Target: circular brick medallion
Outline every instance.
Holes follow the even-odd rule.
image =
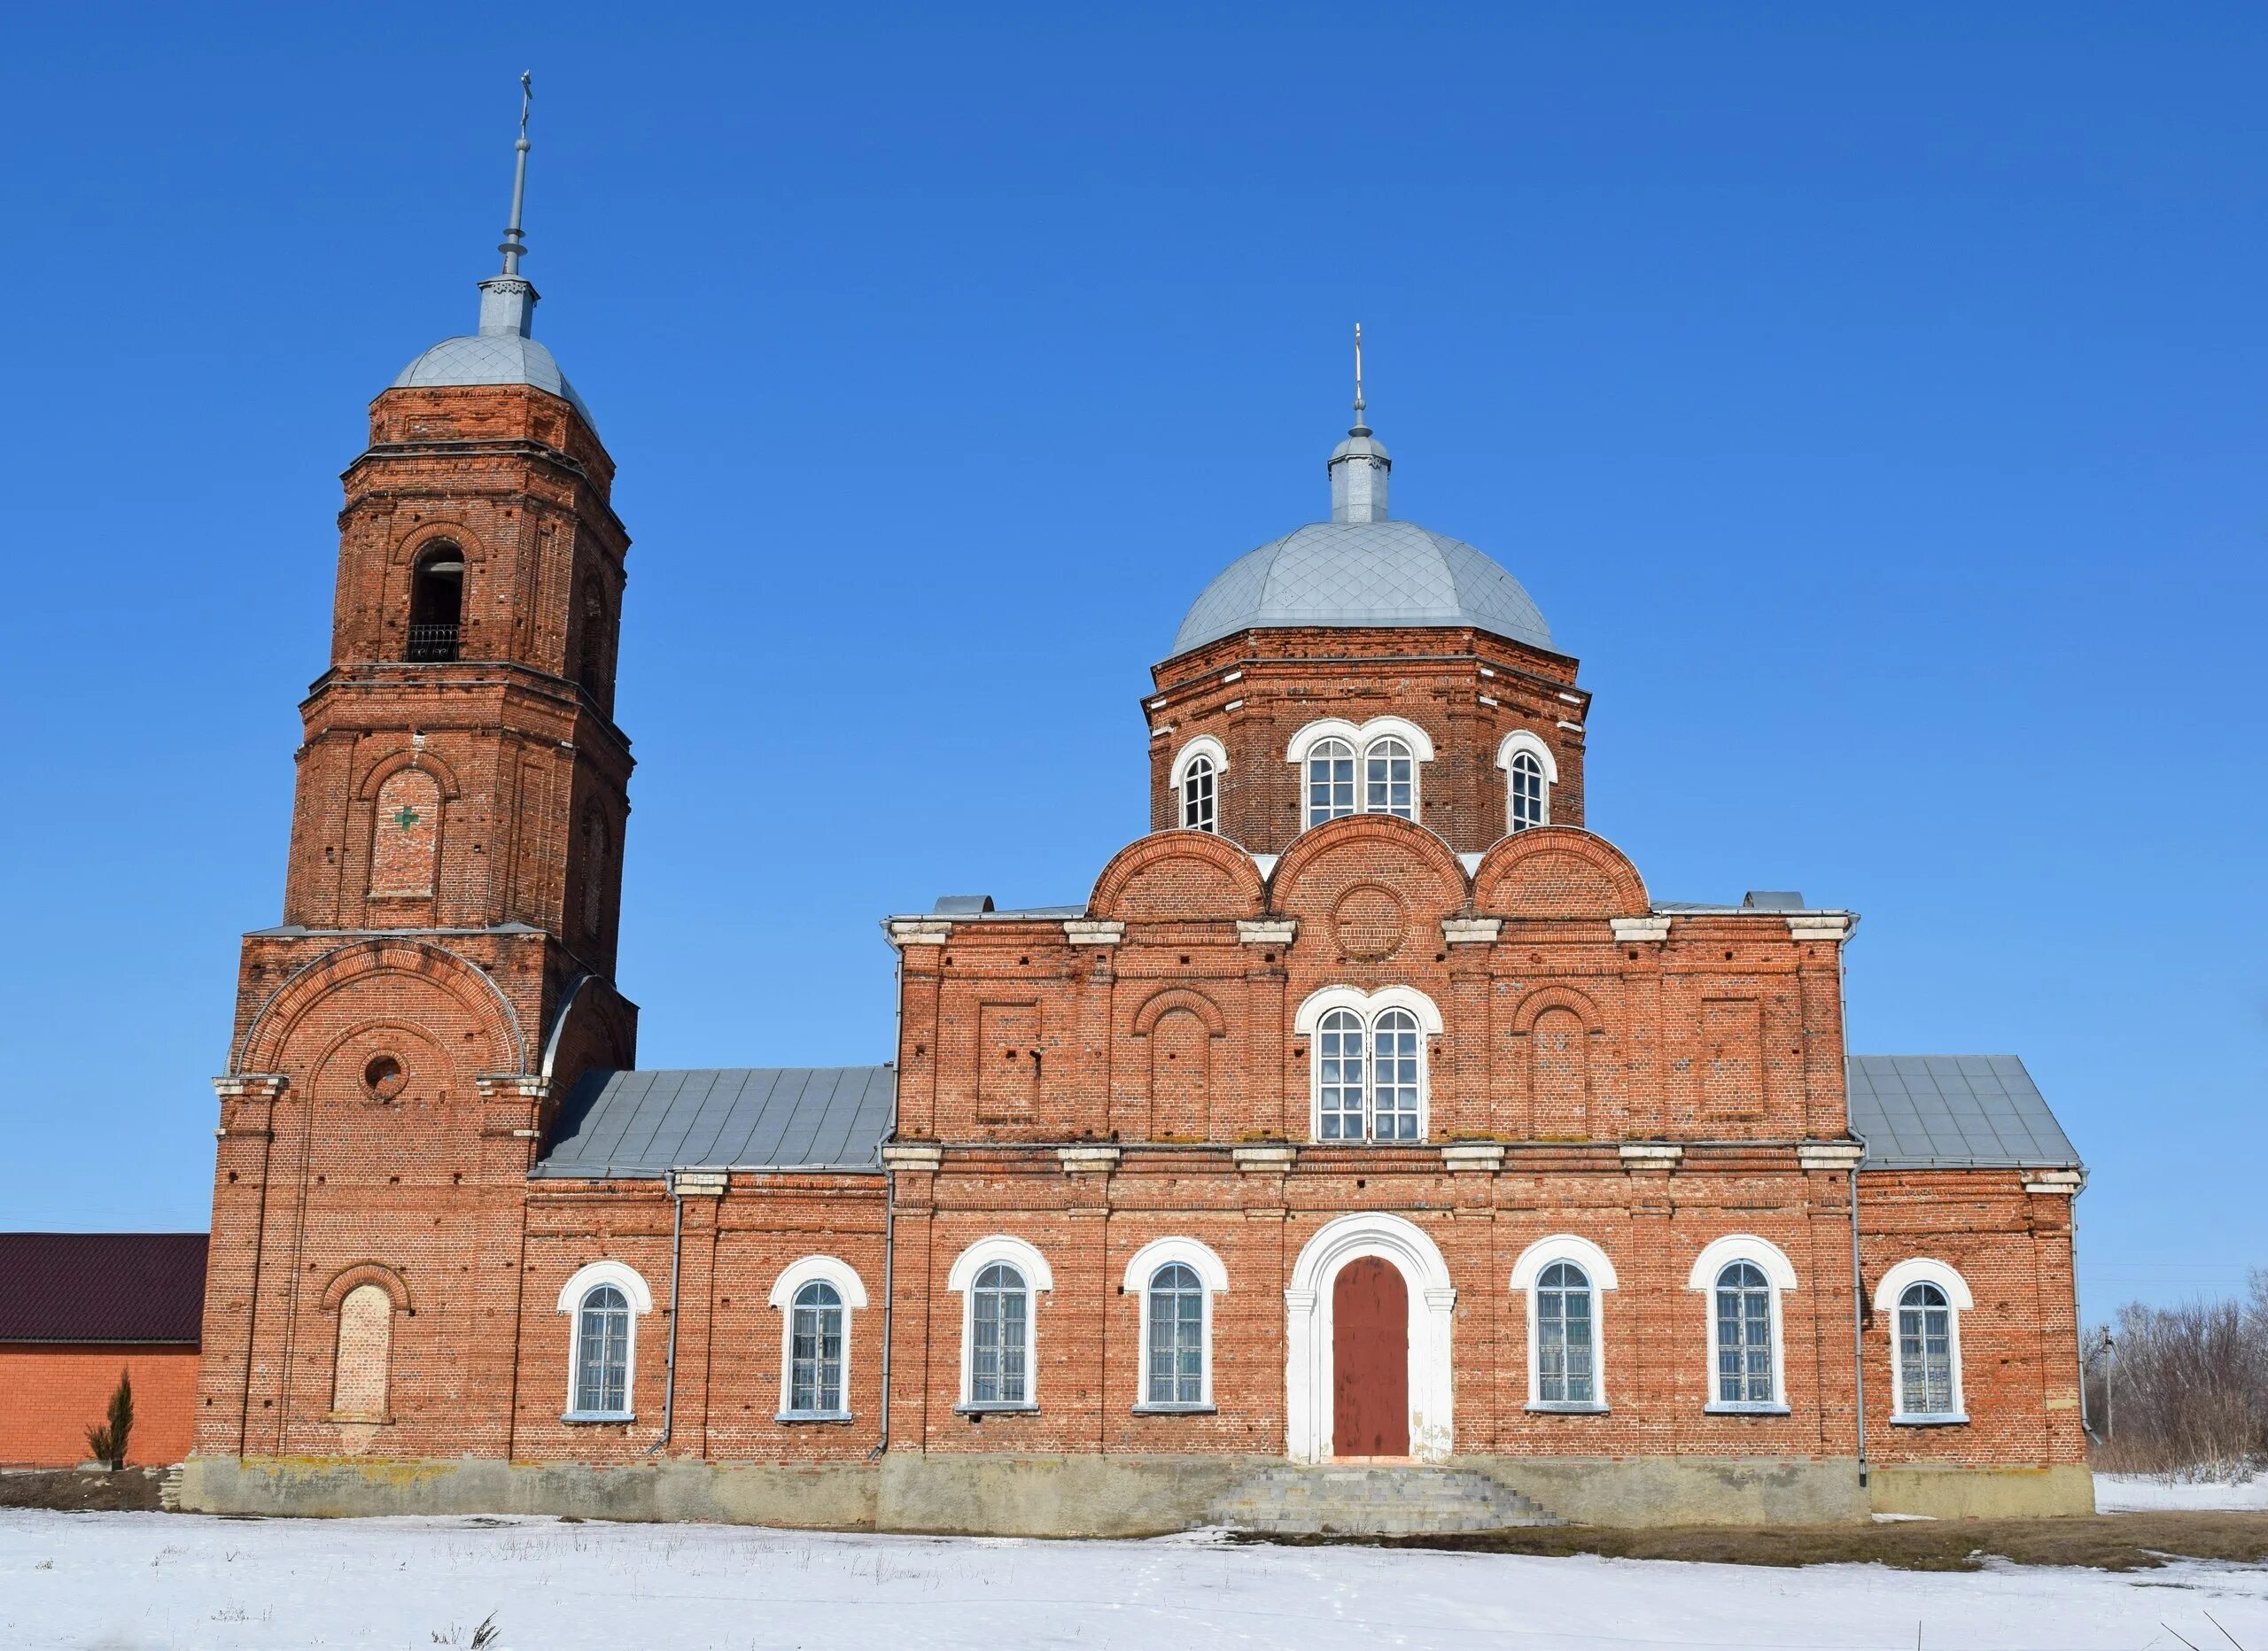
[[[381,1054],[370,1059],[363,1069],[364,1086],[371,1098],[381,1103],[392,1101],[400,1097],[407,1083],[407,1074],[400,1062],[392,1055]]]
[[[1345,892],[1332,911],[1333,927],[1341,951],[1351,959],[1370,961],[1386,958],[1400,950],[1406,936],[1406,918],[1401,901],[1391,890],[1377,885],[1359,885]]]

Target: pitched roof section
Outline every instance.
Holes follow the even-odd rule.
[[[163,1345],[195,1347],[199,1345],[208,1240],[205,1233],[82,1233],[0,1232],[0,1343]]]
[[[2081,1168],[2082,1160],[2019,1058],[2013,1056],[1853,1056],[1847,1058],[1848,1110],[1852,1131],[1868,1145],[1864,1168],[1946,1168],[1991,1167]]]
[[[656,1178],[673,1168],[870,1170],[880,1167],[880,1147],[894,1124],[896,1073],[890,1066],[599,1071],[586,1074],[569,1096],[546,1151],[529,1173],[538,1179]]]

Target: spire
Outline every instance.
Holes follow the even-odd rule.
[[[1356,322],[1354,333],[1355,372],[1354,422],[1346,439],[1335,448],[1328,462],[1332,496],[1332,522],[1345,523],[1387,521],[1387,479],[1392,461],[1382,444],[1375,440],[1367,423],[1363,377],[1361,326]]]
[[[1366,405],[1363,388],[1362,330],[1360,322],[1354,325],[1354,365],[1355,391],[1353,403],[1354,424],[1349,432],[1350,436],[1365,437],[1371,433],[1364,419]]]
[[[528,156],[532,146],[527,134],[532,93],[531,70],[519,77],[522,94],[510,218],[499,249],[503,258],[501,273],[479,283],[481,293],[479,332],[531,337],[532,311],[539,297],[532,284],[519,274],[519,261],[524,252],[523,216]]]

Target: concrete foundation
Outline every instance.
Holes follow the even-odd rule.
[[[183,1468],[180,1506],[187,1511],[330,1516],[395,1515],[543,1514],[633,1521],[685,1520],[811,1528],[1052,1537],[1127,1537],[1166,1533],[1214,1522],[1289,1472],[1317,1480],[1302,1501],[1315,1508],[1316,1529],[1362,1529],[1332,1505],[1328,1466],[1304,1469],[1265,1457],[1101,1455],[1045,1457],[905,1453],[872,1462],[788,1467],[677,1461],[619,1467],[462,1461],[385,1461],[340,1458],[191,1458]],[[1921,1513],[1944,1518],[2084,1514],[2093,1511],[2092,1479],[2083,1466],[2016,1469],[1876,1469],[1870,1489],[1859,1486],[1855,1461],[1780,1459],[1470,1457],[1447,1465],[1523,1497],[1542,1520],[1605,1526],[1817,1524],[1860,1522],[1875,1512]]]
[[[2064,1464],[2042,1467],[1969,1469],[1931,1467],[1876,1468],[1871,1475],[1872,1511],[1922,1515],[1942,1519],[2088,1515],[2095,1511],[2092,1471],[2083,1464]]]

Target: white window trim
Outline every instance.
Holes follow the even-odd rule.
[[[1902,1260],[1888,1270],[1878,1283],[1873,1300],[1877,1314],[1887,1314],[1893,1424],[1915,1426],[1966,1424],[1968,1421],[1961,1352],[1961,1315],[1974,1309],[1973,1295],[1960,1273],[1947,1263],[1919,1256]],[[1900,1298],[1908,1287],[1919,1283],[1935,1283],[1946,1293],[1950,1309],[1950,1348],[1953,1410],[1941,1413],[1908,1411],[1905,1397],[1898,1314]]]
[[[1423,820],[1424,769],[1434,760],[1433,742],[1421,727],[1399,717],[1379,716],[1358,725],[1342,718],[1324,718],[1305,725],[1294,733],[1286,748],[1286,761],[1294,766],[1298,778],[1302,829],[1309,828],[1306,761],[1315,744],[1333,737],[1350,742],[1355,765],[1355,817],[1370,812],[1361,805],[1366,793],[1368,754],[1371,743],[1386,737],[1400,738],[1410,748],[1412,759],[1410,818],[1414,823]]]
[[[858,1272],[837,1257],[812,1253],[797,1260],[781,1272],[769,1293],[768,1303],[781,1313],[781,1383],[776,1422],[791,1422],[849,1420],[852,1366],[853,1314],[868,1306],[868,1297]],[[826,1282],[836,1291],[843,1314],[841,1359],[843,1407],[833,1411],[801,1410],[791,1408],[794,1311],[795,1298],[804,1286],[813,1282]]]
[[[1215,1408],[1213,1384],[1214,1297],[1228,1291],[1228,1272],[1216,1252],[1199,1240],[1180,1236],[1166,1236],[1145,1244],[1129,1260],[1121,1283],[1123,1290],[1137,1299],[1139,1327],[1136,1414],[1180,1414],[1209,1412]],[[1148,1297],[1151,1281],[1160,1269],[1177,1263],[1189,1266],[1198,1277],[1205,1293],[1200,1328],[1200,1398],[1196,1405],[1150,1401],[1148,1395],[1151,1329]]]
[[[1454,1449],[1452,1358],[1456,1290],[1439,1249],[1425,1230],[1405,1218],[1383,1212],[1340,1215],[1321,1227],[1301,1249],[1284,1293],[1286,1311],[1286,1454],[1295,1462],[1327,1461],[1333,1453],[1333,1288],[1339,1269],[1353,1260],[1371,1255],[1390,1261],[1403,1275],[1409,1300],[1408,1345],[1410,1450],[1413,1460],[1433,1462],[1447,1461]]]
[[[557,1311],[567,1318],[570,1339],[567,1362],[567,1390],[563,1422],[623,1422],[634,1420],[638,1320],[652,1311],[653,1295],[641,1275],[623,1262],[602,1260],[586,1265],[566,1282],[557,1298]],[[580,1353],[579,1319],[582,1300],[594,1288],[610,1283],[621,1289],[631,1308],[625,1349],[625,1408],[619,1412],[581,1412],[575,1408]]]
[[[1053,1291],[1052,1273],[1041,1252],[1026,1241],[1008,1235],[991,1235],[969,1245],[959,1254],[948,1274],[947,1289],[962,1296],[959,1409],[965,1411],[1035,1411],[1038,1409],[1038,1369],[1037,1359],[1037,1295]],[[980,1404],[971,1399],[972,1373],[974,1284],[986,1267],[999,1261],[1015,1267],[1024,1276],[1028,1298],[1025,1316],[1026,1398],[1010,1404],[989,1401]]]
[[[1384,1011],[1398,1007],[1410,1012],[1418,1022],[1423,1041],[1442,1035],[1443,1023],[1438,1006],[1423,992],[1407,986],[1388,986],[1369,994],[1351,986],[1335,985],[1319,989],[1302,1002],[1295,1014],[1294,1035],[1313,1037],[1324,1016],[1335,1009],[1348,1009],[1362,1018],[1364,1027],[1366,1084],[1371,1081],[1375,1020]],[[1418,1133],[1415,1142],[1387,1144],[1421,1144],[1430,1136],[1430,1096],[1432,1049],[1429,1044],[1421,1050],[1418,1077]],[[1320,1143],[1321,1061],[1314,1056],[1311,1043],[1309,1061],[1310,1101],[1309,1141]],[[1376,1144],[1366,1136],[1352,1144]],[[1369,1093],[1366,1088],[1366,1128]]]
[[[1509,1281],[1511,1291],[1524,1294],[1526,1303],[1528,1399],[1527,1410],[1557,1414],[1605,1414],[1609,1409],[1605,1380],[1604,1293],[1619,1289],[1619,1278],[1606,1252],[1593,1242],[1574,1235],[1554,1235],[1528,1244],[1515,1263]],[[1589,1280],[1592,1297],[1593,1399],[1589,1401],[1547,1401],[1541,1397],[1538,1283],[1544,1269],[1562,1260],[1581,1267]]]
[[[1738,1234],[1721,1236],[1703,1248],[1689,1275],[1688,1288],[1701,1294],[1705,1310],[1706,1353],[1705,1413],[1715,1415],[1790,1415],[1785,1373],[1784,1298],[1798,1288],[1796,1271],[1781,1248],[1757,1236]],[[1774,1400],[1767,1403],[1723,1401],[1717,1399],[1719,1352],[1715,1295],[1717,1277],[1728,1266],[1743,1260],[1755,1264],[1764,1274],[1773,1291],[1770,1325]]]
[[[1541,826],[1549,826],[1552,819],[1552,799],[1557,782],[1556,758],[1550,746],[1539,735],[1522,728],[1508,733],[1499,746],[1495,764],[1504,772],[1505,824],[1507,833],[1511,830],[1511,767],[1514,756],[1524,751],[1534,756],[1540,763],[1543,779]]]
[[[1190,739],[1176,754],[1169,772],[1169,787],[1178,794],[1190,765],[1200,756],[1212,760],[1216,776],[1226,773],[1230,766],[1228,756],[1223,743],[1211,734],[1201,734]]]

